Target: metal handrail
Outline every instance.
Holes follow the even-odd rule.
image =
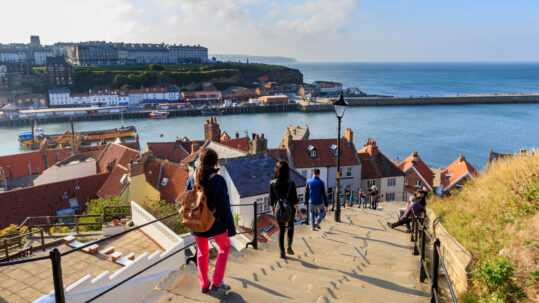
[[[414,242],[413,247],[413,255],[420,255],[420,281],[424,282],[426,278],[430,281],[431,287],[431,303],[436,303],[440,302],[438,295],[439,286],[438,281],[440,263],[444,271],[444,275],[450,291],[452,302],[458,303],[451,280],[448,274],[444,259],[441,253],[440,246],[440,240],[428,232],[423,220],[423,222],[414,214],[412,214],[412,224],[411,241]],[[426,239],[427,237],[432,244],[432,260],[431,273],[428,272],[427,267],[427,263],[425,259]],[[418,242],[420,237],[421,239],[420,243]]]

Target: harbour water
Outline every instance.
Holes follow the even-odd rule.
[[[352,128],[355,134],[354,141],[358,150],[369,137],[374,138],[383,152],[392,159],[403,159],[415,150],[432,166],[445,167],[457,158],[461,152],[479,169],[486,165],[489,149],[499,152],[516,152],[522,147],[530,148],[539,147],[539,104],[507,104],[503,105],[434,105],[414,106],[358,107],[348,109],[343,120],[343,128]],[[488,93],[526,93],[539,92],[539,63],[529,64],[425,64],[303,63],[287,64],[298,68],[305,74],[305,83],[317,80],[329,80],[340,81],[347,87],[356,86],[368,93],[399,96],[440,95]],[[285,127],[290,124],[309,124],[312,138],[336,137],[336,118],[333,112],[311,113],[280,113],[222,116],[217,119],[222,129],[232,136],[236,130],[243,136],[247,132],[263,133],[268,138],[268,147],[277,147],[284,133]],[[146,119],[125,120],[124,125],[134,125],[139,132],[142,146],[147,142],[169,141],[186,136],[191,139],[203,139],[203,124],[207,117],[177,117],[158,121]],[[0,127],[0,156],[19,152],[18,133],[29,130],[28,127]],[[114,128],[120,126],[120,121],[87,121],[74,124],[77,131]],[[46,133],[61,133],[69,128],[69,123],[43,124]]]
[[[539,104],[515,104],[513,105],[451,105],[405,106],[377,107],[356,107],[348,108],[343,119],[343,129],[350,127],[354,132],[354,142],[358,150],[365,142],[367,137],[374,138],[383,152],[391,159],[404,158],[414,151],[418,151],[421,157],[431,165],[438,167],[446,166],[456,159],[461,152],[479,169],[486,165],[489,149],[499,152],[514,152],[523,147],[530,148],[539,147]],[[277,147],[284,134],[285,127],[290,124],[309,125],[312,138],[336,137],[337,122],[333,112],[312,113],[285,113],[220,116],[218,120],[222,130],[233,136],[236,130],[244,137],[246,132],[264,133],[268,139],[268,147]],[[203,124],[207,117],[176,117],[163,120],[137,119],[123,121],[125,125],[134,125],[139,132],[142,146],[147,142],[169,141],[186,136],[191,139],[203,139]],[[0,156],[19,152],[17,137],[20,132],[27,131],[29,127],[15,127],[11,128],[0,128],[0,137],[2,141],[0,148]],[[120,126],[120,121],[83,121],[75,124],[76,131],[96,129],[107,129]],[[43,125],[47,133],[60,133],[69,128],[69,122]]]

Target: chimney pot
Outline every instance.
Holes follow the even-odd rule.
[[[261,136],[261,138],[264,138],[264,133],[262,133]]]

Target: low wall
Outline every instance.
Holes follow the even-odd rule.
[[[472,260],[472,256],[457,240],[452,237],[436,218],[437,218],[436,214],[430,209],[427,209],[427,214],[429,218],[428,222],[429,226],[428,225],[429,230],[433,232],[435,237],[439,239],[441,244],[440,248],[442,256],[444,259],[447,270],[455,291],[458,295],[464,293],[468,287],[468,281],[469,267]]]
[[[174,255],[149,269],[124,284],[101,297],[96,301],[101,302],[137,302],[143,297],[153,290],[160,280],[166,276],[173,270],[178,269],[181,265],[185,264],[185,256],[184,251],[176,252],[183,248],[185,244],[183,239],[159,221],[142,228],[143,232],[166,250],[162,254],[158,251],[152,252],[146,252],[142,254],[133,261],[116,272],[112,274],[108,271],[102,273],[93,279],[91,275],[86,276],[74,283],[66,287],[65,292],[66,302],[73,303],[84,302],[140,271],[174,253]],[[131,202],[132,215],[135,225],[140,225],[155,220],[153,216],[134,202]],[[50,303],[55,302],[54,290],[49,294],[38,299],[33,303]]]
[[[141,228],[142,231],[156,242],[161,247],[166,250],[174,246],[179,242],[184,240],[181,237],[167,227],[167,226],[160,222],[157,222]],[[133,223],[138,226],[157,219],[135,202],[133,200],[131,203],[132,217]]]
[[[531,94],[529,95],[489,95],[467,96],[451,96],[429,97],[408,97],[404,98],[378,97],[370,97],[358,98],[351,97],[345,98],[350,106],[374,106],[397,105],[446,105],[469,104],[501,104],[524,103],[539,103],[539,94]]]

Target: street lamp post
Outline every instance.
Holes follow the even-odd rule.
[[[337,149],[337,162],[336,185],[336,209],[334,214],[336,222],[341,222],[340,217],[341,212],[340,205],[340,167],[341,145],[340,135],[341,131],[341,120],[344,115],[346,108],[348,104],[344,99],[342,90],[338,100],[333,103],[333,104],[338,121],[338,135],[337,140],[338,138]]]

